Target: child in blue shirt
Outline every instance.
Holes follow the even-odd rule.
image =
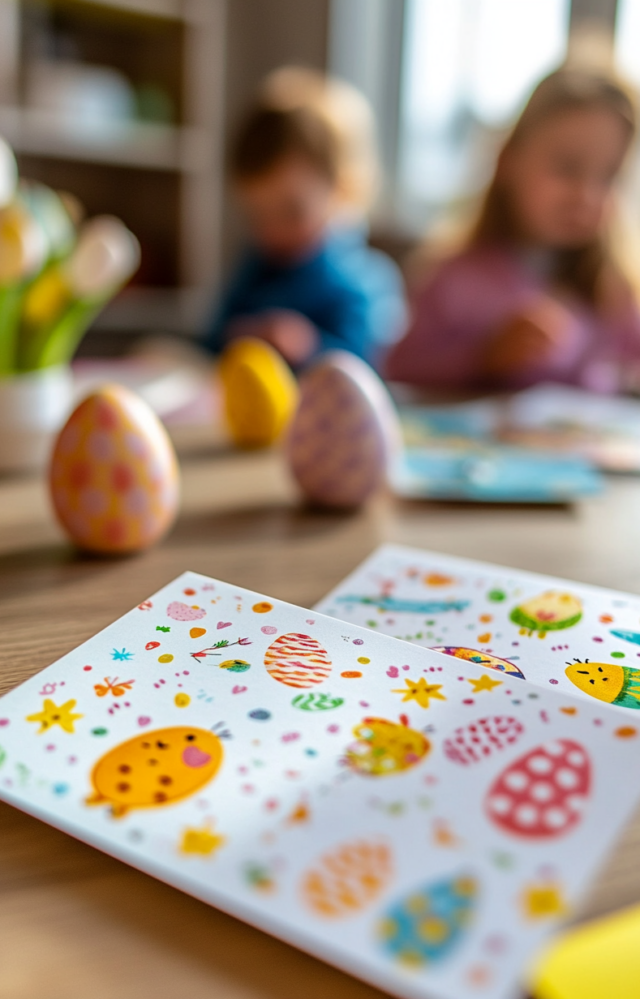
[[[230,154],[231,181],[249,227],[252,244],[221,299],[205,343],[216,354],[232,339],[241,336],[260,337],[275,347],[295,370],[325,349],[343,348],[373,363],[383,347],[403,333],[404,303],[401,278],[392,260],[366,245],[363,219],[375,187],[376,170],[369,111],[363,99],[348,86],[305,70],[284,69],[271,76],[241,126]]]

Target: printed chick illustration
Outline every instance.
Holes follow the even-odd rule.
[[[200,728],[177,726],[144,733],[116,746],[100,758],[94,767],[91,776],[94,792],[86,801],[87,805],[110,804],[112,816],[119,819],[135,808],[157,807],[174,803],[198,791],[214,777],[221,765],[223,757],[222,743],[214,733]]]
[[[604,702],[640,711],[640,671],[629,667],[624,667],[618,664],[604,663],[574,660],[565,671],[565,675],[579,689],[593,697]]]
[[[520,626],[520,633],[531,636],[537,632],[539,638],[544,638],[548,631],[560,630],[575,626],[582,618],[582,604],[578,598],[569,593],[558,591],[547,591],[542,594],[524,602],[511,612],[510,618],[512,622]]]
[[[358,741],[348,747],[346,753],[346,763],[353,771],[368,776],[383,776],[403,772],[421,761],[428,753],[431,747],[424,735],[402,723],[393,722],[386,719],[369,717],[352,730]]]

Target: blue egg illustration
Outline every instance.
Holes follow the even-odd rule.
[[[389,957],[406,966],[418,968],[434,964],[448,958],[464,937],[474,914],[478,893],[478,884],[475,878],[466,874],[462,874],[456,877],[438,880],[418,889],[390,907],[379,923],[378,932],[382,947]]]

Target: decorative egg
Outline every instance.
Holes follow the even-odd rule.
[[[440,647],[432,647],[432,650],[482,666],[486,668],[498,670],[516,678],[525,678],[521,670],[515,665],[509,661],[478,650],[462,647],[438,646]]]
[[[301,889],[305,902],[317,915],[330,918],[338,918],[351,915],[365,908],[381,894],[389,882],[393,873],[391,852],[387,844],[371,841],[362,840],[348,843],[325,855],[303,877]]]
[[[560,739],[537,747],[510,765],[493,783],[486,795],[485,810],[492,821],[504,831],[528,838],[550,838],[565,834],[580,821],[590,792],[591,778],[590,760],[585,749],[574,740]]]
[[[418,967],[431,965],[446,959],[464,938],[474,915],[478,894],[478,883],[474,877],[463,874],[457,877],[441,879],[415,891],[390,907],[378,925],[378,933],[384,949],[389,956],[408,967]]]
[[[321,683],[330,675],[332,664],[326,651],[317,640],[307,635],[295,633],[288,633],[278,637],[269,647],[265,655],[264,663],[270,675],[276,680],[288,686],[299,688],[308,688]]]
[[[278,351],[262,339],[243,337],[231,342],[223,353],[219,369],[223,392],[224,410],[229,431],[235,444],[240,447],[253,448],[266,447],[274,443],[286,430],[294,413],[298,396],[297,384],[291,370]]]
[[[582,619],[582,604],[579,598],[569,593],[560,591],[548,591],[528,600],[514,609],[511,613],[510,618],[512,622],[520,626],[520,633],[531,636],[537,632],[539,637],[543,638],[548,631],[562,630],[576,625]]]
[[[50,491],[56,515],[63,528],[80,547],[92,551],[106,553],[125,553],[143,549],[159,540],[173,523],[178,509],[179,475],[175,452],[166,432],[148,405],[135,394],[119,385],[106,385],[85,398],[73,412],[57,438],[51,460],[49,478]]]
[[[446,757],[453,762],[463,765],[467,765],[478,762],[490,756],[493,752],[515,744],[524,731],[522,724],[513,717],[496,716],[481,719],[468,725],[456,728],[450,737],[444,740],[443,749]]]
[[[288,442],[288,455],[293,474],[305,496],[313,502],[332,507],[354,507],[364,502],[385,480],[392,460],[399,446],[400,436],[397,417],[392,401],[383,383],[365,362],[346,352],[337,350],[326,353],[300,379],[300,402],[290,430]]]
[[[572,683],[582,691],[590,696],[607,703],[636,710],[640,710],[640,670],[618,664],[594,662],[576,660],[565,669],[565,674]]]
[[[173,620],[183,622],[189,622],[201,619],[206,616],[206,610],[195,605],[188,605],[180,601],[172,601],[167,608],[167,616]],[[202,629],[191,629],[192,632],[197,630],[203,634],[206,632]],[[193,635],[190,637],[199,637]]]
[[[392,775],[406,771],[422,761],[430,751],[431,746],[429,740],[420,732],[409,727],[403,723],[397,723],[381,718],[369,717],[353,729],[353,733],[357,740],[347,748],[345,762],[354,771],[362,775],[375,777]]]

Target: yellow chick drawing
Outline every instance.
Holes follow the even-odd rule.
[[[195,727],[177,726],[144,733],[113,748],[100,758],[94,767],[91,776],[94,792],[86,800],[87,805],[110,804],[112,816],[119,819],[135,808],[156,807],[175,803],[199,790],[215,776],[223,761],[223,747],[217,736],[210,731]]]

